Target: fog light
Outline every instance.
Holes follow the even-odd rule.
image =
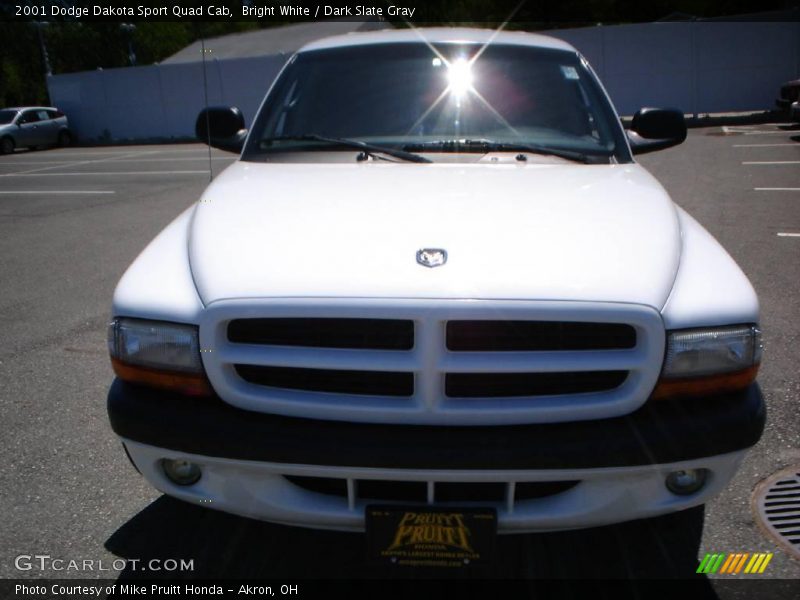
[[[191,485],[197,482],[201,476],[201,470],[198,465],[185,460],[162,459],[162,465],[163,471],[169,480],[178,485],[185,486]]]
[[[665,484],[668,489],[673,493],[677,495],[690,495],[700,490],[704,485],[706,481],[708,473],[708,469],[686,469],[672,472],[666,477]]]

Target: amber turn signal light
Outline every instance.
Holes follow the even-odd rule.
[[[126,364],[115,358],[111,358],[112,366],[116,375],[124,381],[172,391],[191,396],[210,396],[214,394],[213,390],[204,374],[184,373],[162,371]]]
[[[702,397],[726,393],[744,389],[754,381],[758,371],[759,365],[755,365],[741,371],[709,376],[680,379],[660,379],[651,396],[653,400],[680,397]]]

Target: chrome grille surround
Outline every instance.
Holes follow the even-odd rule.
[[[212,385],[223,400],[242,409],[313,419],[400,424],[443,425],[502,425],[574,421],[614,417],[634,411],[647,399],[660,373],[664,350],[664,325],[658,310],[641,305],[614,303],[499,300],[475,300],[278,298],[221,300],[208,305],[199,323],[203,362]],[[637,344],[631,349],[577,351],[453,352],[446,349],[445,332],[448,320],[513,320],[624,323],[636,328]],[[367,350],[234,344],[227,340],[227,324],[232,320],[251,318],[339,318],[406,319],[414,321],[414,347],[410,350]],[[601,392],[527,397],[449,398],[444,394],[446,373],[547,373],[605,370],[628,370],[628,378],[617,388]],[[271,388],[248,383],[236,374],[235,364],[334,370],[412,372],[415,382],[412,397],[385,397]]]

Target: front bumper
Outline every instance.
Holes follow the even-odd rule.
[[[362,480],[481,483],[579,481],[578,485],[554,495],[516,501],[513,494],[494,505],[498,512],[498,526],[501,533],[582,528],[659,515],[701,504],[721,491],[733,476],[747,449],[758,441],[765,423],[765,407],[757,384],[740,393],[702,400],[650,402],[631,415],[597,421],[490,427],[461,427],[376,425],[317,421],[241,411],[217,399],[205,400],[186,398],[133,386],[117,380],[109,391],[108,406],[112,427],[122,439],[136,467],[155,488],[179,498],[235,514],[292,525],[357,531],[363,529],[364,507],[372,501],[359,496],[354,482]],[[663,479],[673,470],[708,468],[709,478],[703,489],[687,497],[668,492]],[[200,465],[204,474],[198,483],[184,488],[166,479],[160,463],[164,459],[187,459]],[[296,486],[285,475],[348,481],[347,496],[330,495]]]
[[[398,504],[398,502],[382,502],[359,497],[357,486],[365,480],[400,482],[508,483],[513,482],[581,481],[575,487],[547,497],[517,501],[451,502],[454,506],[489,506],[497,509],[499,533],[517,533],[579,529],[656,516],[700,505],[723,490],[735,473],[744,455],[743,451],[677,463],[615,468],[527,470],[472,470],[468,471],[332,467],[235,460],[188,454],[123,440],[137,468],[154,487],[167,494],[195,504],[243,516],[287,525],[347,531],[364,531],[365,507],[370,504]],[[703,490],[688,496],[677,496],[668,491],[664,483],[666,475],[674,470],[706,468],[711,473]],[[160,464],[164,458],[189,460],[201,466],[203,474],[199,482],[187,487],[177,486],[166,478]],[[285,476],[346,480],[355,482],[353,497],[319,493],[294,485]]]
[[[794,121],[800,121],[800,100],[791,101],[791,100],[780,98],[775,101],[777,107],[788,114],[789,118]]]
[[[628,415],[603,420],[506,426],[417,426],[355,423],[294,418],[240,410],[218,399],[195,399],[138,387],[116,380],[108,393],[108,409],[112,428],[121,438],[149,445],[197,455],[262,462],[379,468],[444,469],[578,469],[671,463],[734,452],[750,447],[759,440],[765,423],[765,408],[757,383],[742,392],[700,400],[646,402],[640,409]]]

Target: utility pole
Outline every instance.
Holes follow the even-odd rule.
[[[135,25],[131,23],[121,23],[120,26],[120,30],[128,34],[128,57],[130,66],[136,66],[136,55],[134,51],[133,40],[133,33],[136,29]]]
[[[42,28],[49,26],[49,22],[37,21],[33,21],[33,24],[37,31],[38,39],[45,69],[45,87],[47,98],[47,103],[50,104],[49,88],[48,83],[48,79],[52,74],[52,70],[47,49],[42,31]]]

